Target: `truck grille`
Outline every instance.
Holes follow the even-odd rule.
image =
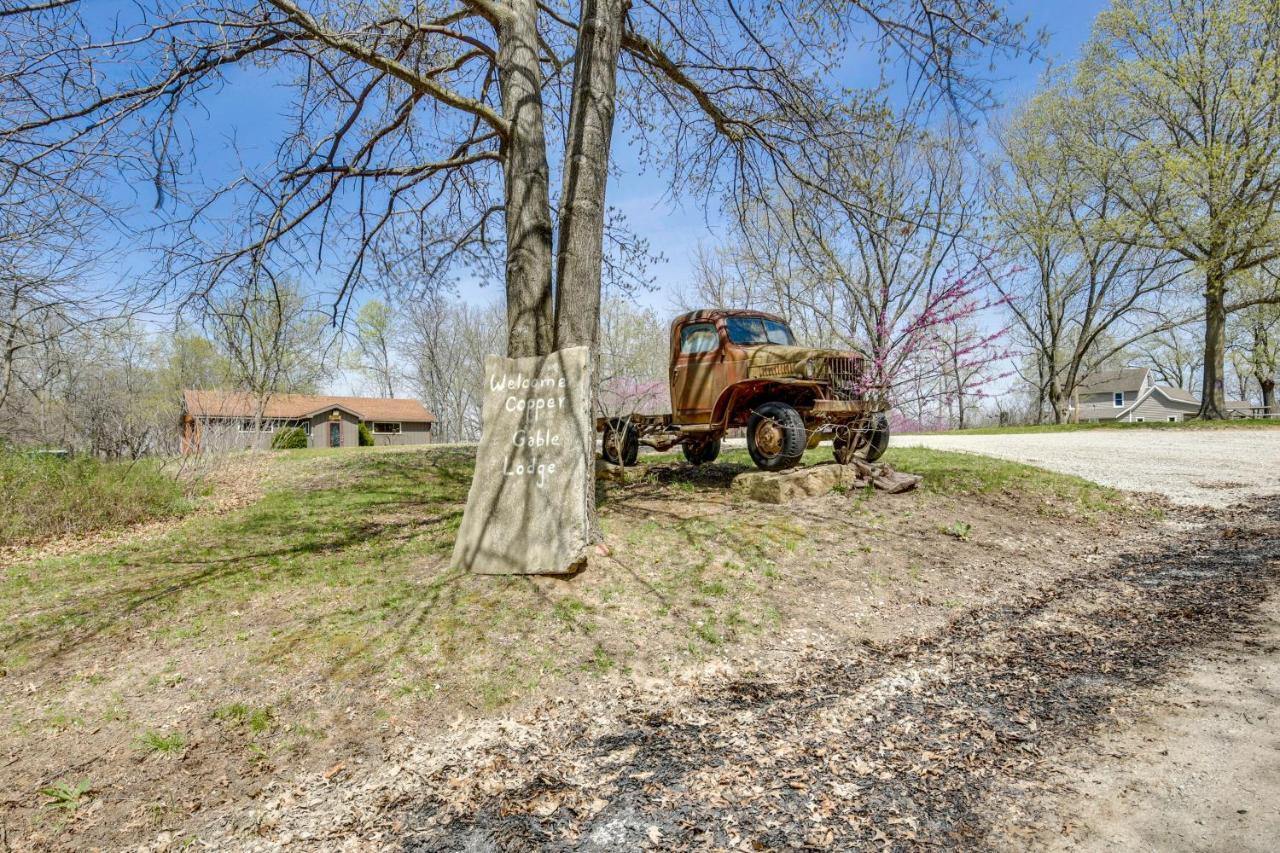
[[[859,359],[842,356],[830,356],[825,359],[826,372],[831,384],[833,396],[840,400],[853,400],[858,399],[861,389],[861,363]]]
[[[789,362],[779,362],[770,364],[757,365],[752,368],[752,373],[755,378],[783,378],[798,375],[799,371],[799,365]]]

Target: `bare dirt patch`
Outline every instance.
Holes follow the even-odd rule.
[[[1210,645],[1167,685],[1139,691],[1115,707],[1116,725],[1095,741],[1064,751],[1048,760],[1040,789],[1031,790],[1015,809],[1023,826],[1033,826],[1031,834],[1011,835],[1022,843],[1006,845],[1011,849],[1025,848],[1027,840],[1046,850],[1125,850],[1272,851],[1280,834],[1280,809],[1275,808],[1280,776],[1280,596],[1273,595],[1259,608],[1257,636],[1234,636]]]

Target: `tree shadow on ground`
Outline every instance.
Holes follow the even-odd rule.
[[[368,560],[371,546],[384,555],[415,544],[419,548],[448,541],[462,514],[458,495],[469,481],[467,456],[414,458],[408,454],[385,454],[339,464],[339,474],[352,477],[339,485],[301,482],[225,517],[195,520],[157,540],[123,545],[110,551],[35,564],[25,571],[68,573],[67,588],[44,608],[14,615],[0,633],[0,653],[22,652],[34,674],[57,664],[70,652],[87,647],[104,634],[123,628],[148,630],[183,619],[174,609],[197,607],[203,600],[218,601],[210,609],[218,613],[239,596],[323,577],[329,566],[350,552],[352,561]],[[367,492],[351,489],[362,481],[373,484]],[[288,503],[279,503],[281,494],[288,494]],[[223,590],[233,595],[222,601]]]
[[[633,848],[660,840],[667,849],[809,846],[833,849],[864,848],[909,849],[925,843],[973,849],[990,846],[991,817],[1037,773],[1045,753],[1086,741],[1114,719],[1112,710],[1136,689],[1160,683],[1192,653],[1215,641],[1238,641],[1253,630],[1258,607],[1280,584],[1280,498],[1235,511],[1207,530],[1175,538],[1156,551],[1126,553],[1103,565],[1086,566],[1048,586],[965,612],[938,631],[884,645],[813,651],[784,673],[762,673],[709,684],[676,704],[633,705],[601,733],[587,734],[593,722],[569,719],[530,746],[492,745],[476,766],[539,768],[526,783],[491,795],[480,778],[469,801],[437,795],[448,779],[430,777],[404,817],[407,826],[435,824],[402,840],[409,850]],[[542,806],[550,797],[562,805],[549,812]]]

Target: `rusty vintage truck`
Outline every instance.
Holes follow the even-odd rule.
[[[699,310],[676,317],[671,328],[669,366],[670,414],[632,414],[597,419],[596,429],[602,433],[602,456],[615,465],[634,465],[641,445],[665,451],[679,444],[686,459],[693,464],[712,463],[719,455],[722,437],[732,428],[746,427],[747,449],[758,468],[775,472],[796,466],[805,450],[830,438],[836,460],[847,464],[856,453],[871,462],[881,456],[889,443],[889,429],[883,397],[864,383],[865,356],[858,352],[799,347],[789,326],[782,317],[754,310]]]

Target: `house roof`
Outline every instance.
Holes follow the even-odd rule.
[[[1181,389],[1163,385],[1153,385],[1132,403],[1116,413],[1116,419],[1122,419],[1138,408],[1143,402],[1154,395],[1160,395],[1176,409],[1179,405],[1198,408],[1200,402],[1198,398]]]
[[[1082,394],[1109,393],[1121,391],[1135,391],[1144,386],[1149,368],[1121,368],[1123,369],[1096,372],[1083,378],[1077,385],[1077,391]]]
[[[268,400],[262,416],[272,418],[303,418],[328,409],[342,408],[368,421],[434,422],[436,418],[418,401],[413,399],[287,394],[273,394]],[[203,390],[185,390],[183,394],[184,411],[191,415],[219,417],[253,417],[256,411],[256,398],[250,393]]]
[[[1164,385],[1159,385],[1155,388],[1160,391],[1166,398],[1175,401],[1199,405],[1200,400],[1196,396],[1183,389],[1172,386]]]

